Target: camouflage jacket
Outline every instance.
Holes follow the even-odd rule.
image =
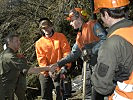
[[[20,74],[20,72],[23,72],[28,71],[28,68],[26,60],[19,58],[18,58],[16,54],[12,49],[8,48],[7,49],[3,51],[0,55],[0,92],[2,96],[10,94],[10,92],[14,92],[11,90],[14,90],[16,86],[16,83]]]

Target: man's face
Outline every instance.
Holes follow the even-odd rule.
[[[41,31],[45,33],[46,36],[51,34],[53,27],[49,26],[46,27],[42,26],[41,29]]]
[[[13,39],[8,43],[11,48],[16,52],[20,47],[20,41],[19,37],[13,37]]]
[[[53,25],[51,21],[47,20],[42,20],[39,25],[41,32],[43,32],[43,36],[45,34],[46,37],[51,37],[52,35]]]
[[[82,22],[80,17],[77,18],[74,16],[71,17],[70,25],[75,29],[77,29],[81,27],[82,26]]]

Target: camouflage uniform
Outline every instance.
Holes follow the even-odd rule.
[[[26,73],[27,71],[27,64],[24,60],[17,57],[15,52],[12,49],[8,48],[2,52],[0,56],[0,100],[7,100],[5,99],[11,100],[13,99],[13,95],[15,91],[16,86],[17,88],[17,83],[19,75],[20,75],[20,72]]]

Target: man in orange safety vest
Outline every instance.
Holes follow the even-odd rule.
[[[105,24],[109,27],[108,32],[108,39],[104,42],[99,50],[97,62],[97,64],[95,67],[91,78],[92,80],[93,87],[92,98],[91,100],[104,100],[104,95],[109,96],[109,100],[133,100],[133,37],[133,21],[129,20],[127,15],[128,11],[128,9],[127,5],[130,3],[129,0],[94,0],[95,7],[95,11],[93,12],[97,13],[100,12],[101,16],[101,18]]]

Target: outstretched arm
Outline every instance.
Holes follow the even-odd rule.
[[[28,74],[37,74],[43,71],[50,71],[50,67],[44,66],[46,67],[32,67],[28,70]]]
[[[72,46],[72,51],[69,53],[71,54],[69,54],[65,57],[60,60],[56,63],[51,65],[51,67],[55,67],[58,66],[62,67],[63,66],[67,63],[73,62],[74,61],[78,59],[81,55],[81,50],[79,49],[77,44],[75,43],[73,47]]]

